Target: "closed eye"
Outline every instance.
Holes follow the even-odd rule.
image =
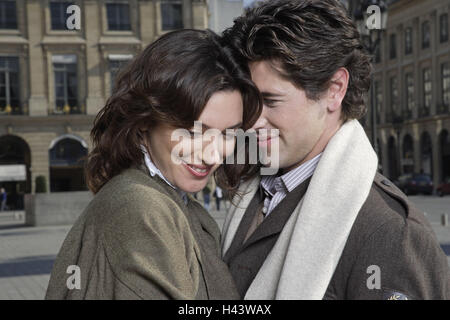
[[[224,135],[226,140],[230,140],[235,138],[236,136],[236,130],[227,130],[227,131]]]
[[[191,137],[192,138],[201,136],[202,134],[201,132],[197,132],[191,131],[189,129],[189,133]]]
[[[264,99],[264,105],[265,105],[270,108],[271,107],[275,107],[276,103],[280,101],[279,100],[269,99]]]

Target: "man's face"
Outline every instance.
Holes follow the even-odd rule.
[[[268,61],[251,62],[249,65],[251,73],[252,79],[262,94],[264,99],[263,112],[253,127],[257,131],[261,129],[279,129],[279,136],[274,136],[264,141],[259,140],[259,144],[260,148],[267,148],[269,157],[271,153],[271,145],[277,145],[273,143],[278,141],[279,149],[279,167],[285,171],[289,171],[304,162],[310,159],[316,155],[314,152],[317,145],[326,128],[327,118],[327,106],[324,100],[313,101],[307,98],[304,90],[297,88],[289,81],[281,77]]]

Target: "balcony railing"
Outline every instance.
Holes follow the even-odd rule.
[[[25,106],[12,106],[8,105],[6,106],[0,107],[0,116],[11,115],[22,115],[27,114],[27,107]]]
[[[437,106],[437,113],[440,114],[446,114],[450,112],[449,107],[450,106],[445,104],[441,104]]]
[[[423,106],[419,106],[419,117],[428,117],[430,114],[430,108],[425,107]]]
[[[403,118],[406,120],[411,120],[413,118],[413,114],[411,109],[404,109],[403,112]]]
[[[84,106],[79,106],[76,104],[70,104],[72,105],[66,104],[59,104],[53,109],[49,109],[48,111],[49,115],[60,115],[77,114],[81,114],[85,113],[85,109]]]

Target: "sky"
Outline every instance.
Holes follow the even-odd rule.
[[[244,8],[247,7],[253,3],[254,2],[259,1],[261,0],[243,0],[243,4]],[[341,3],[342,1],[345,5],[347,2],[347,0],[341,0]]]
[[[246,7],[247,7],[253,3],[254,2],[259,0],[244,0],[243,2],[243,6]]]

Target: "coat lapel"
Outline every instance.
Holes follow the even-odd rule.
[[[297,205],[285,225],[276,242],[247,291],[244,298],[246,300],[275,300],[281,275],[283,270],[283,266],[286,258],[286,254],[288,249],[291,236],[302,207],[303,198]],[[291,280],[295,281],[295,277]]]
[[[244,245],[242,249],[243,250],[251,245],[256,242],[266,237],[279,233],[283,230],[284,226],[297,205],[305,193],[309,184],[310,178],[298,185],[294,190],[293,190],[286,195],[286,196],[275,208],[263,221],[260,225],[250,237]]]
[[[222,255],[225,255],[229,248],[235,235],[241,221],[244,215],[246,210],[258,189],[261,178],[259,176],[245,183],[240,187],[239,191],[242,195],[242,199],[237,195],[232,201],[239,204],[236,206],[232,205],[228,211],[224,224],[223,230],[222,245]]]

